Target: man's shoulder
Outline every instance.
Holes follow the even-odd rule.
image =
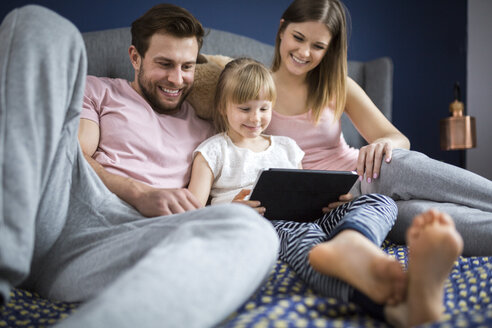
[[[88,75],[86,78],[85,92],[84,93],[85,97],[97,103],[103,103],[112,102],[115,98],[125,102],[132,97],[132,89],[128,81],[124,79],[92,76]]]
[[[201,118],[197,115],[196,111],[192,104],[187,100],[185,99],[181,105],[180,110],[181,113],[186,113],[187,115],[191,114],[191,116],[195,117],[201,120],[201,121],[205,121],[210,122]]]
[[[99,77],[88,75],[86,78],[86,89],[92,90],[119,89],[128,87],[129,83],[127,80],[118,78]]]
[[[210,137],[215,133],[214,130],[213,125],[211,121],[200,118],[196,113],[193,106],[189,102],[185,100],[181,105],[180,111],[178,112],[177,117],[186,120],[186,124],[190,126],[194,126],[199,129],[207,132],[205,137]]]

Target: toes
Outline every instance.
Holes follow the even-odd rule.
[[[418,228],[422,228],[425,224],[425,214],[427,213],[423,213],[421,214],[416,216],[413,221],[411,227]]]
[[[423,213],[424,221],[424,226],[427,226],[432,224],[435,222],[437,215],[436,216],[437,212],[433,209],[431,209]]]
[[[455,226],[453,219],[446,213],[441,212],[439,216],[439,221],[441,224],[453,227]]]
[[[447,226],[455,227],[453,219],[446,213],[439,211],[435,209],[431,209],[424,213],[423,212],[424,215],[427,219],[426,223],[430,225],[431,224],[435,224]]]
[[[413,220],[411,225],[408,229],[406,234],[406,238],[407,242],[408,243],[417,238],[418,238],[419,234],[425,226],[425,222],[424,213],[417,215]]]
[[[428,226],[437,224],[444,225],[452,225],[454,228],[454,223],[451,217],[447,214],[443,212],[441,212],[435,209],[430,209],[418,215],[414,221],[418,218],[418,222],[417,226],[423,229],[424,228]]]

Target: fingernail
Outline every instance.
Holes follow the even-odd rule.
[[[378,178],[378,174],[376,173],[373,174],[373,179],[377,179]]]
[[[371,183],[371,178],[367,178],[367,183]]]
[[[386,158],[386,162],[389,163],[391,160],[391,158]]]
[[[358,180],[361,181],[362,181],[363,177],[361,176],[359,176]]]

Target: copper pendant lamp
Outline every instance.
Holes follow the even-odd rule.
[[[476,123],[474,117],[464,115],[464,104],[460,100],[460,87],[458,83],[455,83],[454,90],[454,101],[450,104],[449,109],[451,116],[443,119],[440,122],[440,145],[442,150],[459,150],[472,148],[476,147]]]

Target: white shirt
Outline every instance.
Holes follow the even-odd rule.
[[[264,136],[270,139],[270,145],[266,150],[259,152],[255,152],[249,149],[237,147],[225,133],[220,133],[206,140],[198,146],[194,153],[200,152],[212,170],[214,178],[210,195],[212,204],[231,202],[241,189],[252,189],[254,183],[259,173],[262,169],[273,168],[298,168],[302,160],[304,153],[291,138],[280,136]]]

